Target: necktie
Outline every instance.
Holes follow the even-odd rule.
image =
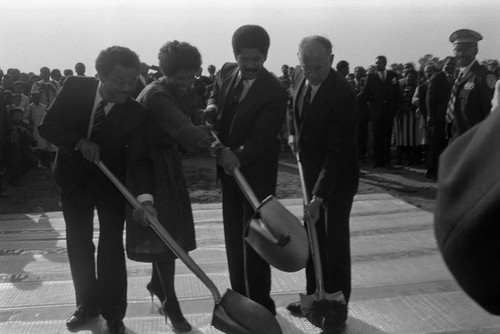
[[[463,76],[462,72],[455,81],[453,85],[447,107],[446,116],[446,121],[448,124],[453,122],[455,118],[454,110],[455,106],[456,96],[458,84],[461,80]]]
[[[306,87],[306,92],[304,96],[303,101],[301,112],[300,122],[302,122],[305,118],[310,108],[311,102],[311,98],[312,88],[310,84],[307,84]]]
[[[91,134],[91,138],[96,133],[101,126],[104,121],[106,116],[105,113],[105,107],[108,103],[104,100],[102,100],[98,105],[97,109],[95,110],[94,117],[93,125]]]
[[[240,100],[243,90],[243,81],[244,80],[240,79],[239,80],[235,87],[234,86],[233,95],[233,105],[235,106],[239,104]]]

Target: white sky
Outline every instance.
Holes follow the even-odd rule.
[[[371,65],[378,54],[386,55],[389,63],[415,61],[428,52],[441,58],[451,54],[451,44],[448,40],[450,34],[457,29],[466,28],[474,29],[483,35],[484,40],[480,42],[478,59],[493,58],[500,59],[500,0],[494,0],[249,0],[244,1],[228,0],[23,0],[0,0],[0,68],[16,67],[25,72],[38,72],[40,67],[74,69],[74,64],[80,61],[86,64],[89,76],[95,74],[94,61],[100,50],[112,45],[127,46],[138,53],[143,62],[157,65],[157,53],[162,44],[171,40],[187,41],[199,49],[203,57],[203,69],[213,63],[218,69],[225,61],[232,61],[231,36],[235,29],[244,24],[259,24],[267,30],[272,40],[266,67],[278,74],[283,63],[297,65],[296,51],[298,43],[302,37],[313,34],[328,36],[334,45],[335,63],[343,58],[349,62],[352,70],[358,65]]]

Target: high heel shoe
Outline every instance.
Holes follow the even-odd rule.
[[[146,288],[150,294],[151,295],[151,299],[152,303],[154,300],[154,296],[155,296],[159,299],[160,303],[163,303],[164,301],[164,294],[162,290],[156,290],[150,281],[148,284],[147,282]]]
[[[168,305],[164,302],[159,312],[165,316],[165,322],[168,323],[167,319],[169,318],[171,322],[174,329],[180,332],[187,332],[191,331],[192,327],[189,323],[184,317],[182,313],[178,304],[172,306]]]

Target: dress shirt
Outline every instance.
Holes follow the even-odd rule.
[[[478,61],[474,60],[468,65],[460,69],[458,77],[461,78],[465,77],[469,71],[472,66]]]
[[[309,85],[311,88],[311,93],[310,102],[312,105],[312,102],[316,94],[321,86],[321,82],[319,85],[313,85],[308,82],[306,79],[305,84],[299,97],[298,104],[296,105],[302,106],[303,104],[304,98],[307,91],[307,86]],[[299,112],[301,113],[302,112],[301,108],[299,108]]]
[[[378,71],[379,78],[380,78],[384,83],[387,77],[387,71],[385,70],[381,71]]]
[[[252,79],[244,80],[242,82],[243,87],[242,92],[240,96],[239,102],[241,102],[245,97],[255,81],[256,78]],[[217,112],[218,110],[218,106],[214,104],[211,104],[207,106],[207,109],[215,109]],[[241,72],[239,72],[236,81],[236,85],[241,79]]]

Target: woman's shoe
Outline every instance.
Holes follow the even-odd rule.
[[[188,332],[192,330],[192,326],[189,323],[184,317],[180,309],[178,304],[174,307],[168,307],[166,303],[164,303],[160,309],[160,313],[165,314],[165,321],[167,324],[167,318],[169,318],[171,322],[174,329],[180,332]]]
[[[162,303],[164,302],[164,294],[162,290],[156,290],[150,281],[148,284],[147,282],[146,289],[148,290],[149,294],[150,292],[152,303],[155,295],[159,300],[161,304]]]

